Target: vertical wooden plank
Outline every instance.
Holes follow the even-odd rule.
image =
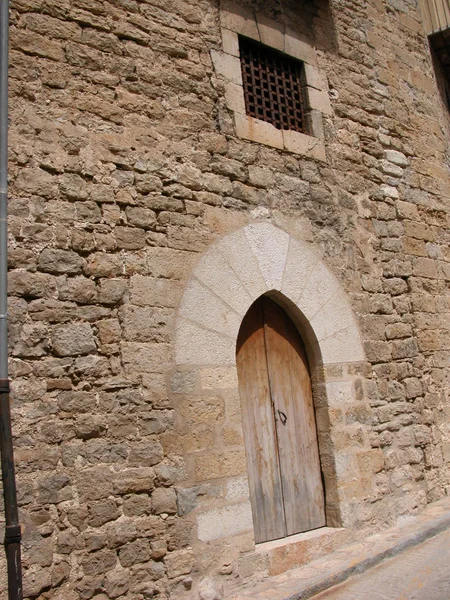
[[[278,460],[275,426],[270,395],[264,334],[262,303],[260,298],[249,310],[242,323],[237,344],[237,364],[242,411],[243,429],[246,448],[251,502],[256,542],[268,541],[286,536],[286,530],[281,481]]]
[[[324,499],[310,377],[306,354],[303,343],[294,324],[282,308],[265,296],[263,301],[268,370],[271,395],[275,412],[278,447],[287,531],[288,535],[317,528],[325,525]]]

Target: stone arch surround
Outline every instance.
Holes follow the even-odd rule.
[[[337,279],[308,243],[294,238],[284,231],[268,223],[253,223],[224,237],[207,251],[195,268],[184,292],[177,321],[175,353],[177,365],[235,365],[235,346],[240,324],[249,307],[260,295],[270,292],[278,292],[291,301],[308,321],[318,345],[317,361],[324,365],[361,362],[366,360],[359,330],[348,298]]]
[[[179,393],[178,405],[179,415],[173,443],[178,453],[184,452],[188,478],[177,491],[184,498],[189,497],[189,507],[182,512],[194,527],[193,545],[199,571],[204,573],[221,567],[213,562],[226,551],[226,562],[236,564],[245,556],[261,556],[261,548],[255,547],[251,508],[249,499],[245,447],[243,439],[235,353],[237,337],[242,320],[252,303],[263,294],[272,295],[290,313],[312,354],[311,366],[320,454],[326,492],[326,515],[328,527],[351,527],[357,524],[365,501],[374,491],[379,450],[372,450],[370,443],[369,406],[363,391],[367,365],[361,337],[348,297],[336,277],[309,244],[266,222],[255,222],[221,238],[208,249],[194,268],[183,293],[176,322],[175,347],[175,366],[178,380],[189,381],[189,389]],[[297,564],[292,556],[276,568],[291,568]],[[363,410],[365,417],[353,418]]]

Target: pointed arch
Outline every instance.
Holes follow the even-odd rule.
[[[277,294],[296,309],[313,335],[306,335],[314,353],[316,365],[346,364],[366,361],[360,333],[348,297],[336,277],[308,243],[294,238],[284,231],[268,223],[253,223],[222,238],[205,253],[195,268],[184,292],[177,320],[175,351],[176,363],[180,366],[208,365],[215,366],[235,365],[235,344],[241,322],[252,303],[261,295],[267,293]]]

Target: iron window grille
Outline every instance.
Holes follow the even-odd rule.
[[[283,130],[290,130],[305,133],[305,124],[303,100],[304,74],[303,63],[269,47],[245,37],[239,35],[239,44],[246,111],[247,115],[270,123],[278,129]]]

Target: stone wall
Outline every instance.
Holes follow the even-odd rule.
[[[312,248],[344,289],[362,336],[366,360],[353,369],[326,366],[327,393],[323,377],[316,380],[316,414],[331,472],[337,473],[336,501],[341,510],[338,538],[383,527],[443,496],[448,491],[450,454],[448,386],[450,311],[448,116],[436,88],[429,51],[415,3],[407,0],[331,1],[244,1],[237,7],[217,0],[60,0],[12,0],[10,70],[10,328],[12,389],[18,492],[24,533],[23,552],[26,598],[44,600],[225,598],[246,583],[308,559],[308,553],[283,560],[254,548],[248,512],[241,514],[241,530],[231,506],[246,499],[245,459],[233,373],[214,366],[211,372],[180,368],[176,360],[176,324],[185,288],[206,252],[231,233],[253,222],[269,223]],[[227,80],[212,58],[223,51],[220,13],[244,10],[291,28],[316,51],[318,69],[325,76],[331,109],[322,113],[325,158],[303,156],[237,137],[235,118],[225,96]],[[211,527],[231,523],[219,540],[211,540]],[[225,459],[210,462],[210,448],[223,447]]]

